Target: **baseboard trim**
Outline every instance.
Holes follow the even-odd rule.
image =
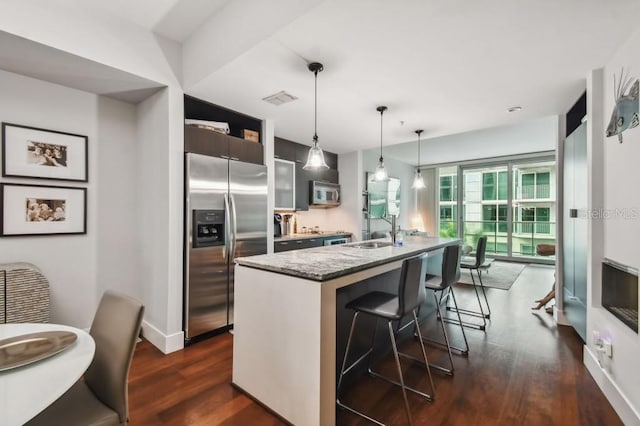
[[[623,422],[627,426],[640,426],[640,415],[629,400],[606,370],[600,367],[597,357],[589,348],[586,344],[583,348],[583,361],[587,369],[596,382],[603,393]]]
[[[567,326],[572,326],[572,325],[566,317],[563,311],[559,309],[557,305],[558,304],[554,305],[554,315],[553,313],[554,319],[558,325]]]
[[[182,331],[170,335],[166,335],[153,325],[145,320],[142,321],[142,336],[146,339],[161,351],[166,354],[184,349],[184,334]]]

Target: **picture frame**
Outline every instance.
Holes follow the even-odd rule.
[[[87,188],[5,183],[0,183],[0,237],[21,236],[87,234]]]
[[[2,136],[2,177],[19,177],[71,181],[88,182],[88,136],[3,122],[1,130]]]

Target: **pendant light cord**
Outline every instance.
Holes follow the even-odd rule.
[[[314,135],[313,139],[314,141],[314,145],[316,148],[318,143],[317,126],[317,82],[318,70],[316,70],[315,72],[314,70],[315,78],[315,102],[314,109],[315,113],[314,118]]]
[[[421,160],[421,133],[424,131],[421,129],[419,130],[415,130],[415,132],[418,136],[418,169],[419,171]]]
[[[420,144],[420,133],[418,133],[418,170],[420,167],[420,147],[421,149]]]
[[[383,138],[383,116],[384,110],[380,110],[381,119],[381,123],[380,128],[381,128],[380,135],[380,157],[379,161],[382,162],[383,160],[382,150]]]

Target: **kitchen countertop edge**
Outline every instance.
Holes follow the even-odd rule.
[[[243,266],[310,280],[322,282],[330,280],[355,273],[381,265],[389,263],[416,255],[423,252],[438,250],[446,246],[456,242],[461,242],[456,238],[437,238],[440,242],[430,245],[415,243],[399,247],[385,247],[381,249],[391,249],[392,253],[386,257],[360,263],[327,273],[315,273],[311,271],[298,269],[289,267],[283,267],[276,264],[272,264],[254,261],[251,257],[276,256],[287,256],[290,252],[285,252],[240,258],[236,258],[236,263]],[[343,249],[354,250],[365,250],[363,254],[367,254],[368,249],[347,248],[344,244],[337,246],[330,246],[300,250],[297,251],[313,252],[315,251],[319,253],[328,250],[339,250]],[[336,256],[339,256],[339,251],[336,251]]]

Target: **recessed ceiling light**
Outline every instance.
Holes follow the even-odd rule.
[[[507,109],[507,111],[511,113],[512,112],[518,112],[522,110],[522,107],[520,106],[514,106]]]
[[[261,100],[263,100],[277,106],[296,100],[298,98],[284,91],[279,92],[274,94],[266,97]]]

